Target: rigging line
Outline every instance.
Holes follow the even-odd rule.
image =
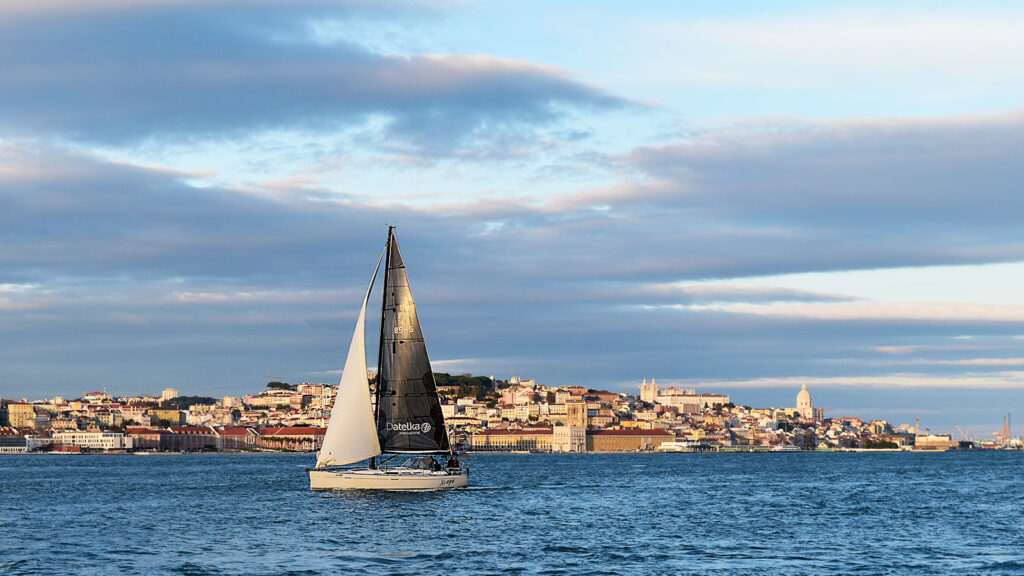
[[[374,420],[379,430],[379,423],[381,411],[381,404],[384,381],[382,372],[382,368],[384,348],[385,316],[387,300],[387,293],[390,275],[392,238],[394,226],[389,225],[386,245],[385,250],[385,272],[382,287],[382,303],[380,319],[380,328],[378,352],[377,375],[377,382],[375,392],[375,398],[376,402]]]

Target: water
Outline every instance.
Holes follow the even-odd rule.
[[[314,460],[308,455],[54,456],[0,456],[0,574],[297,574],[755,574],[1024,574],[1024,453],[881,454],[822,453],[781,454],[474,455],[470,489],[436,493],[310,493],[304,468]]]

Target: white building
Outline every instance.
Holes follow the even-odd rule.
[[[133,438],[122,433],[108,432],[66,431],[53,434],[54,445],[78,446],[94,450],[124,450],[133,448]]]
[[[587,409],[585,403],[577,401],[568,403],[565,424],[557,423],[552,429],[552,452],[586,452]]]
[[[798,394],[796,408],[802,418],[809,419],[814,419],[815,414],[813,408],[811,395],[807,389],[806,383],[804,384],[801,390]]]
[[[640,397],[641,401],[653,404],[658,396],[658,388],[654,379],[652,378],[651,384],[648,385],[645,378],[640,386]]]
[[[243,400],[239,397],[226,396],[221,399],[220,405],[224,408],[231,409],[241,409],[243,406]]]
[[[21,454],[27,452],[27,445],[25,437],[13,436],[0,436],[0,454]]]
[[[566,424],[559,422],[554,425],[552,431],[552,452],[582,452],[586,451],[586,428],[581,426],[577,426]]]
[[[678,412],[685,414],[696,414],[713,408],[716,404],[723,405],[730,403],[730,397],[726,395],[706,393],[697,394],[694,389],[681,389],[669,388],[659,393],[654,401],[658,404],[675,407]]]
[[[179,397],[179,393],[178,390],[171,388],[167,388],[162,391],[160,399],[161,403],[171,399]]]

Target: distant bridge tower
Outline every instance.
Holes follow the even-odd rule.
[[[658,388],[654,379],[653,378],[649,386],[647,383],[645,378],[640,386],[640,397],[643,402],[654,403],[658,395]]]

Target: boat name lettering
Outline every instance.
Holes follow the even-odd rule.
[[[421,423],[411,423],[407,422],[403,423],[394,423],[388,422],[386,425],[386,429],[390,431],[405,432],[412,432],[429,433],[431,429],[431,424],[427,422]]]

